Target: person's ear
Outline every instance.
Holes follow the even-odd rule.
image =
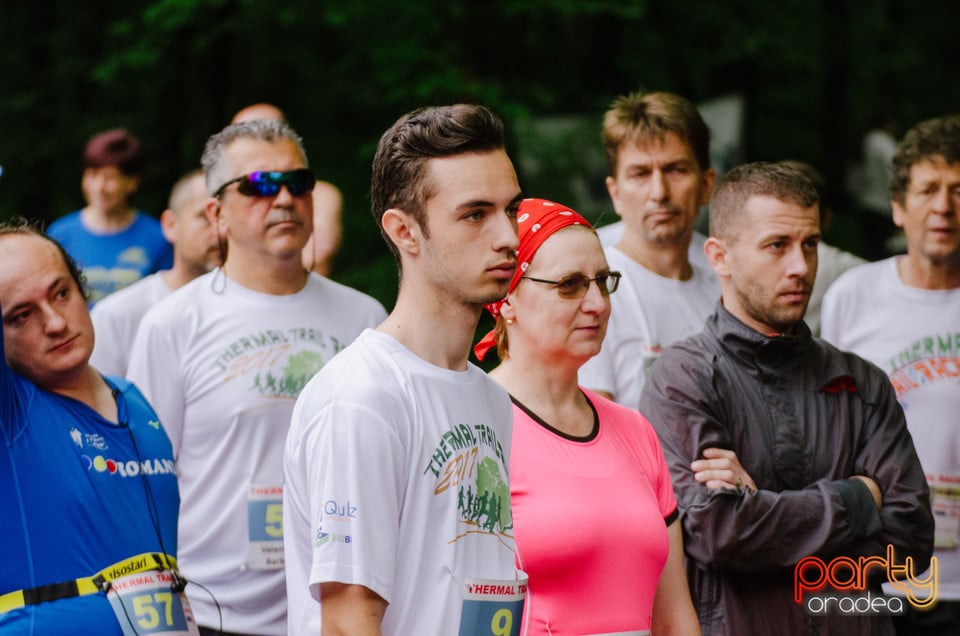
[[[901,203],[896,200],[891,200],[892,216],[892,220],[897,227],[903,228],[906,218],[906,211]]]
[[[177,216],[174,211],[168,208],[160,216],[160,223],[162,232],[167,241],[172,244],[175,244],[177,240]]]
[[[127,187],[126,194],[128,197],[133,195],[138,191],[140,184],[140,176],[127,176]]]
[[[205,204],[204,210],[208,221],[220,237],[226,235],[226,225],[225,221],[222,217],[221,210],[221,201],[216,197],[210,197]]]
[[[729,254],[725,242],[715,237],[709,237],[704,244],[704,253],[708,262],[719,278],[728,278],[730,275],[730,267],[728,261]]]
[[[716,184],[716,173],[715,169],[711,167],[704,172],[702,176],[701,189],[699,205],[701,207],[708,205]]]
[[[385,211],[381,219],[381,226],[385,234],[394,244],[400,253],[405,253],[409,255],[416,255],[420,253],[423,239],[422,231],[419,225],[411,215],[400,209],[392,208]]]

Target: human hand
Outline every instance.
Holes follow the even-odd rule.
[[[708,448],[703,450],[703,459],[695,460],[691,465],[695,479],[713,490],[722,489],[738,490],[746,488],[753,492],[757,491],[756,484],[740,463],[735,452],[731,450],[716,448]]]
[[[851,478],[860,480],[867,485],[874,499],[876,506],[879,510],[882,506],[882,493],[877,483],[872,479],[868,477],[860,475],[855,475]]]

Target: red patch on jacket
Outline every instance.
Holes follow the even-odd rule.
[[[856,393],[857,389],[854,378],[849,375],[843,375],[835,378],[831,380],[821,388],[826,393],[838,393],[845,392]]]

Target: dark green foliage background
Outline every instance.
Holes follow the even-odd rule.
[[[395,268],[372,222],[367,197],[370,159],[379,135],[399,114],[419,105],[472,101],[490,104],[510,124],[529,118],[573,114],[597,119],[615,96],[640,87],[676,91],[696,101],[736,92],[747,98],[746,160],[800,158],[821,168],[841,198],[845,166],[856,159],[867,118],[878,105],[894,105],[903,129],[925,118],[960,110],[960,85],[957,81],[959,5],[952,0],[779,0],[640,0],[488,0],[324,1],[206,0],[102,1],[83,3],[54,0],[45,3],[5,2],[0,15],[0,166],[0,218],[20,214],[47,222],[81,205],[79,155],[89,134],[123,125],[142,138],[148,164],[135,205],[155,215],[163,209],[170,185],[180,174],[197,165],[204,142],[241,107],[256,100],[278,103],[305,140],[311,165],[321,177],[339,185],[345,194],[345,241],[335,277],[392,304],[396,285]],[[564,200],[567,175],[525,181],[521,170],[521,183],[529,194]],[[832,241],[856,251],[855,234],[841,218]],[[577,169],[575,159],[557,163],[559,172]]]

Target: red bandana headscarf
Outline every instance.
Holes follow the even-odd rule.
[[[508,294],[514,290],[538,250],[549,237],[562,228],[573,225],[582,225],[588,228],[593,227],[585,218],[567,206],[547,200],[530,198],[520,202],[517,215],[519,243],[517,253],[518,266],[508,288]],[[491,330],[473,347],[477,359],[482,360],[490,349],[496,346],[496,337],[495,330]],[[496,319],[505,300],[485,305],[485,307]]]

